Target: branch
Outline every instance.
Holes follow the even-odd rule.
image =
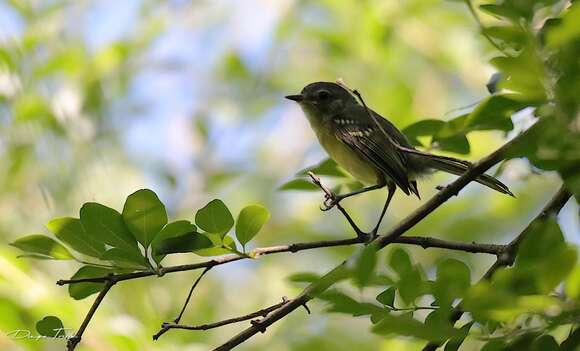
[[[349,238],[351,239],[328,240],[309,242],[296,243],[285,245],[257,248],[251,251],[247,256],[231,255],[227,255],[210,260],[198,263],[163,267],[156,272],[152,271],[145,271],[117,274],[110,274],[105,276],[62,280],[57,280],[57,285],[63,285],[87,282],[106,282],[113,279],[116,282],[141,278],[152,276],[162,276],[169,273],[179,272],[210,268],[244,259],[253,258],[257,260],[260,256],[281,253],[295,253],[301,251],[322,248],[353,245],[365,243],[364,238]],[[474,253],[485,253],[497,255],[503,250],[503,245],[472,243],[466,243],[450,241],[428,237],[413,237],[397,238],[394,242],[402,244],[406,244],[420,246],[425,249],[430,248],[440,248],[463,251]]]
[[[491,267],[487,271],[482,278],[481,281],[490,280],[495,272],[502,267],[511,266],[515,259],[520,243],[529,235],[531,227],[536,223],[544,220],[550,215],[559,213],[571,196],[571,194],[562,186],[549,202],[544,207],[540,213],[530,222],[522,232],[513,239],[510,243],[506,245],[505,250],[497,259]],[[450,319],[451,323],[454,324],[460,319],[464,312],[461,307],[461,302],[454,309]],[[434,351],[444,343],[430,342],[421,350],[426,351]]]
[[[182,317],[191,298],[193,292],[196,287],[199,283],[203,277],[212,267],[207,267],[196,279],[191,287],[187,297],[181,310],[178,316],[175,318],[173,323],[175,324],[179,323]],[[171,328],[165,327],[170,323],[163,323],[161,329],[157,333],[153,335],[153,340],[155,341],[159,339],[162,335]]]
[[[206,330],[216,328],[227,325],[237,323],[259,317],[265,317],[271,312],[276,310],[286,304],[289,300],[285,297],[283,297],[281,302],[260,310],[249,314],[212,323],[192,326],[190,325],[185,325],[174,323],[164,323],[162,328],[171,329],[200,330]]]
[[[67,344],[67,351],[73,351],[80,341],[84,332],[97,309],[100,304],[110,289],[116,282],[113,280],[108,280],[105,284],[103,288],[100,292],[83,321],[76,334],[72,337],[68,339]]]
[[[534,125],[486,157],[476,163],[461,176],[452,183],[439,192],[423,205],[396,225],[389,233],[377,237],[373,242],[380,249],[394,242],[407,231],[452,197],[456,195],[470,182],[500,161],[505,157],[507,151],[520,140],[531,133],[538,126]],[[233,337],[214,351],[221,351],[230,350],[284,317],[322,292],[332,285],[344,272],[345,261],[314,283],[305,288],[298,296],[287,304],[283,306],[266,317],[261,321],[259,326],[253,325]]]

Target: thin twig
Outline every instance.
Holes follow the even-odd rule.
[[[263,309],[242,316],[231,318],[216,322],[207,324],[197,325],[186,325],[175,323],[164,323],[162,327],[169,329],[201,330],[207,330],[220,327],[231,324],[237,323],[259,317],[265,317],[271,312],[276,310],[290,301],[284,296],[282,302],[273,305]]]
[[[92,318],[98,307],[110,289],[116,282],[113,278],[107,281],[92,305],[78,330],[74,336],[68,339],[67,344],[67,351],[71,351],[75,349],[78,344],[81,340],[83,334]]]
[[[196,279],[192,285],[189,291],[188,295],[180,312],[178,316],[174,320],[173,324],[178,324],[180,321],[184,313],[191,298],[193,292],[196,287],[199,283],[203,277],[212,267],[206,267],[202,272]],[[157,340],[166,332],[170,329],[165,326],[169,323],[164,323],[161,328],[157,333],[153,335],[153,340]]]
[[[461,176],[434,196],[422,206],[415,211],[400,222],[386,235],[378,236],[373,243],[380,249],[395,241],[408,230],[414,226],[453,196],[457,195],[459,191],[469,183],[494,165],[502,160],[509,149],[520,140],[531,133],[538,126],[534,125],[486,157],[476,163]],[[345,261],[317,281],[306,287],[296,298],[264,318],[260,323],[260,329],[254,326],[247,328],[230,339],[225,343],[213,350],[218,351],[230,350],[284,317],[330,287],[334,281],[344,273],[344,269],[347,261]]]
[[[471,1],[472,0],[464,0],[471,14],[478,25],[481,31],[481,34],[487,39],[489,43],[493,46],[499,51],[506,56],[509,56],[505,50],[498,44],[492,39],[486,31],[486,28],[481,21]]]
[[[365,243],[363,238],[351,238],[349,239],[327,240],[319,241],[296,243],[291,244],[257,248],[251,251],[248,256],[228,255],[223,256],[210,260],[198,263],[163,267],[158,270],[160,272],[147,271],[143,271],[108,275],[96,277],[58,280],[57,285],[63,285],[87,282],[106,282],[112,277],[116,282],[154,276],[162,276],[166,274],[214,267],[244,259],[253,258],[257,260],[260,256],[281,253],[294,253],[307,250],[340,246],[347,246]],[[470,252],[473,253],[484,253],[497,255],[503,249],[503,245],[472,243],[467,243],[444,240],[430,237],[409,236],[405,237],[397,238],[394,242],[401,244],[406,244],[420,246],[425,249],[430,248],[438,248]]]
[[[487,271],[482,278],[482,281],[491,279],[496,271],[502,267],[511,266],[515,259],[520,243],[529,235],[531,227],[536,223],[545,220],[549,215],[558,214],[572,195],[562,186],[549,202],[544,207],[540,213],[530,222],[522,232],[518,235],[507,245],[505,250]],[[450,319],[451,323],[455,324],[463,314],[460,302],[454,309]],[[434,342],[430,342],[421,351],[434,351],[443,343]]]
[[[358,238],[362,238],[366,235],[356,224],[350,215],[338,201],[335,205],[347,220],[355,232]],[[326,187],[321,181],[319,177],[314,174],[313,172],[309,171],[308,173],[313,183],[319,187],[325,194],[325,195],[329,197],[333,197],[334,195],[331,190]]]

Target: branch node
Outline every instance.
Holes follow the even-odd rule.
[[[261,333],[265,333],[266,329],[266,327],[261,325],[261,321],[259,319],[255,319],[250,321],[251,325],[257,328]]]
[[[309,315],[310,313],[311,315],[311,311],[307,305],[307,304],[305,301],[302,305]]]

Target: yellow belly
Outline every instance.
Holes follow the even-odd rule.
[[[317,133],[317,136],[322,146],[332,159],[355,178],[364,183],[370,185],[374,185],[379,183],[379,172],[367,161],[358,156],[353,150],[336,138],[333,134],[323,133]]]

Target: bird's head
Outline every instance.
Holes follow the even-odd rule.
[[[357,104],[353,95],[343,87],[335,83],[329,82],[317,82],[306,85],[302,90],[300,94],[286,96],[287,99],[298,102],[309,117],[322,118],[331,117],[341,112],[351,104]]]

